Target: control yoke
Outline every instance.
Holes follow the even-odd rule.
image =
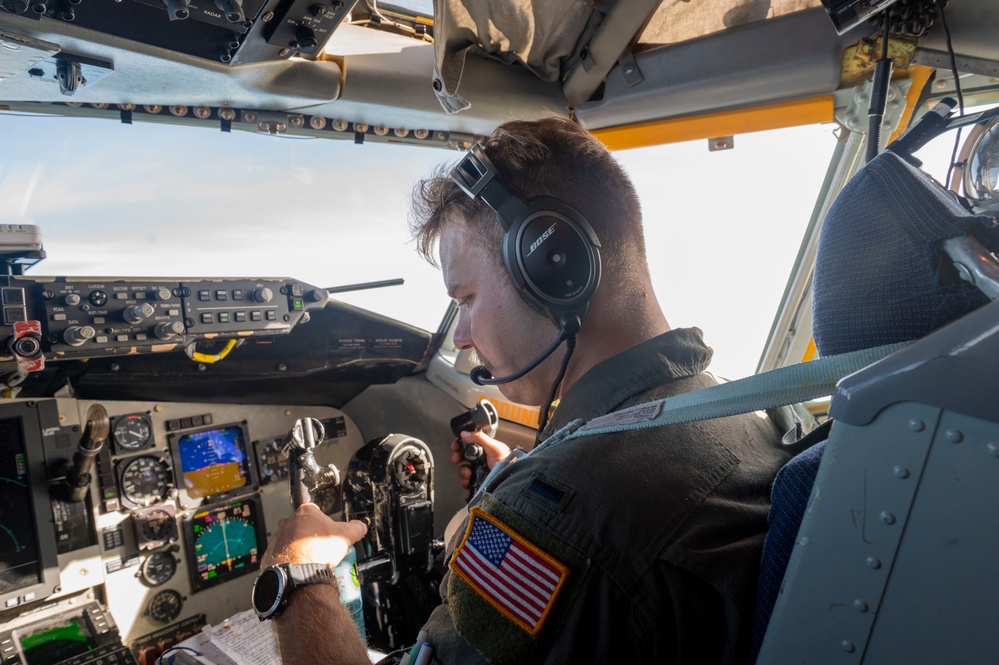
[[[290,491],[292,504],[296,509],[304,503],[314,502],[327,515],[339,513],[342,506],[340,491],[340,473],[334,465],[321,465],[315,460],[314,450],[325,438],[325,429],[319,420],[312,418],[303,418],[296,421],[285,440],[285,448],[288,452],[289,466]]]

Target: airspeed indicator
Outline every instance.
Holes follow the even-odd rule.
[[[112,438],[118,451],[136,451],[144,448],[152,443],[152,427],[146,415],[142,414],[131,414],[116,419],[112,432]]]

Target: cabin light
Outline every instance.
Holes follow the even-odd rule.
[[[311,116],[309,122],[310,128],[317,130],[321,130],[325,128],[327,124],[326,118],[319,116]]]
[[[188,110],[187,106],[175,105],[169,107],[170,113],[175,116],[180,117],[186,116]]]
[[[80,102],[66,102],[66,105],[70,107],[77,108],[82,107],[84,103]]]
[[[228,108],[224,108],[219,110],[219,117],[223,120],[231,122],[235,119],[236,113],[234,109]]]
[[[394,128],[393,133],[396,137],[403,138],[409,135],[409,130],[404,128]]]
[[[118,109],[124,111],[131,111],[135,109],[135,104],[130,103],[117,104]]]
[[[446,141],[448,137],[447,133],[443,131],[438,131],[436,134],[436,139],[439,141]]]
[[[429,135],[429,130],[423,129],[418,129],[413,131],[415,138],[420,139],[426,139]]]
[[[366,133],[369,127],[366,123],[354,123],[354,131],[357,133]]]
[[[348,121],[342,120],[334,120],[332,124],[333,129],[341,132],[346,131],[349,125]]]
[[[387,135],[389,131],[389,127],[382,125],[374,127],[373,132],[378,136],[383,136]]]
[[[91,106],[92,108],[100,110],[104,110],[108,108],[109,105],[106,103],[92,103]]]
[[[159,114],[162,110],[162,106],[158,105],[143,105],[143,109],[147,112],[151,114]]]
[[[299,128],[304,127],[304,117],[300,116],[291,116],[289,119],[289,123],[292,127]]]
[[[210,108],[203,106],[199,106],[194,109],[194,115],[201,119],[206,119],[210,117],[212,112]]]

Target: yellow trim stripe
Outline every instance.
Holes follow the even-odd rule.
[[[817,354],[817,349],[815,343],[814,338],[810,338],[808,345],[803,355],[801,362],[807,362],[815,358]]]
[[[563,587],[570,572],[566,566],[522,537],[490,514],[476,506],[471,509],[464,535],[448,565],[452,572],[457,575],[484,600],[501,614],[534,638],[542,628],[554,606],[556,599]],[[527,549],[559,571],[560,578],[543,612],[536,625],[532,626],[480,590],[478,584],[456,565],[456,559],[470,536],[475,518],[481,518],[489,522],[504,532],[520,545]]]
[[[831,94],[804,99],[694,116],[670,119],[632,125],[593,130],[591,133],[611,150],[619,150],[701,139],[713,138],[788,127],[834,121],[834,99]]]
[[[908,70],[910,85],[905,98],[905,106],[898,125],[887,141],[887,145],[896,140],[907,128],[916,109],[916,105],[934,70],[930,67],[915,65],[911,65]]]

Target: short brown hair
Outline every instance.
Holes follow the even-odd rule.
[[[591,225],[601,244],[604,279],[616,283],[636,269],[648,272],[639,200],[630,179],[606,148],[576,123],[555,117],[532,121],[512,121],[497,127],[483,147],[508,191],[525,200],[539,196],[555,197],[578,211]],[[417,182],[413,189],[410,227],[419,253],[435,266],[435,245],[445,227],[460,222],[476,230],[484,246],[495,247],[498,262],[502,263],[502,224],[483,201],[470,199],[449,177],[451,165],[441,165],[428,177]]]

